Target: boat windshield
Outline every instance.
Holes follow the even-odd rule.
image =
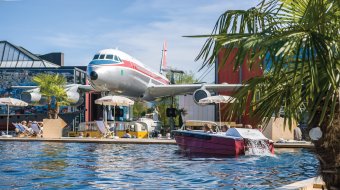
[[[208,121],[194,120],[187,120],[185,123],[184,127],[186,127],[183,129],[190,130],[203,130],[204,125],[207,124],[209,126],[211,126],[213,131],[219,131],[217,123],[216,123],[212,121]]]

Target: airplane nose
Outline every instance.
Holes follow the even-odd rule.
[[[91,80],[95,80],[98,79],[98,75],[95,71],[91,71],[90,74],[90,76]]]

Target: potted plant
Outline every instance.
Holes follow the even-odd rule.
[[[66,79],[64,76],[57,74],[53,74],[41,73],[31,79],[36,83],[40,90],[42,96],[46,97],[47,101],[48,111],[47,115],[47,119],[44,119],[43,124],[44,122],[44,137],[51,138],[60,138],[62,135],[62,130],[66,125],[65,121],[58,117],[59,109],[61,105],[69,105],[67,94],[65,88],[66,83]]]

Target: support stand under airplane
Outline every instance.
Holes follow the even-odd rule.
[[[234,91],[241,87],[241,84],[188,84],[170,84],[170,81],[160,73],[152,71],[139,61],[131,56],[117,49],[104,49],[97,53],[87,67],[87,74],[90,85],[70,84],[65,87],[68,98],[72,104],[79,104],[81,100],[79,93],[91,91],[108,92],[112,94],[130,97],[130,98],[141,99],[147,101],[151,101],[157,98],[162,97],[189,94],[193,94],[194,101],[197,103],[200,99],[210,96],[210,91]],[[13,86],[13,88],[17,88],[28,89],[22,95],[23,100],[29,103],[38,102],[43,98],[39,92],[39,88],[32,86]],[[166,51],[163,47],[163,52],[161,64],[161,72],[165,62]]]

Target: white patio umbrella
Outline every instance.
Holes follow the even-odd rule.
[[[6,105],[7,107],[7,135],[8,137],[8,133],[9,119],[9,109],[11,106],[14,107],[21,107],[28,106],[28,103],[25,102],[21,100],[9,97],[5,97],[7,98],[0,98],[0,105]]]
[[[229,96],[221,95],[215,95],[217,96],[212,96],[205,98],[204,98],[200,100],[199,101],[200,104],[207,104],[214,103],[219,105],[219,117],[220,127],[221,125],[221,117],[220,113],[221,115],[220,104],[223,103],[233,103],[235,100],[235,98]]]
[[[134,104],[134,101],[128,98],[121,96],[106,96],[101,98],[100,98],[96,100],[95,101],[96,104],[105,105],[107,105],[114,106],[114,120],[115,118],[115,106],[126,106],[130,106]]]

